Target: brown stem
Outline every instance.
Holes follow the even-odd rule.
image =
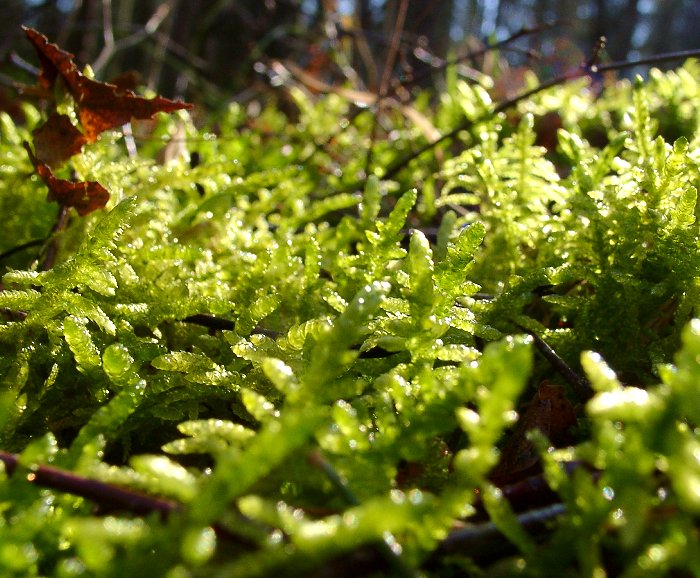
[[[550,346],[535,333],[520,325],[515,324],[521,329],[527,333],[533,338],[535,346],[539,352],[543,355],[551,365],[573,388],[576,393],[582,401],[587,401],[595,394],[590,384],[585,378],[578,375]]]
[[[46,239],[34,239],[16,246],[1,253],[0,254],[0,262],[7,258],[17,253],[33,247],[39,246],[43,245],[46,241]]]
[[[86,498],[107,510],[125,510],[141,516],[157,512],[164,521],[172,513],[182,511],[182,504],[83,477],[64,470],[44,465],[34,465],[26,468],[25,480],[30,483]],[[517,515],[518,523],[536,540],[547,532],[552,521],[565,513],[564,505],[556,501],[557,497],[540,475],[502,488],[503,495],[516,511],[527,508],[525,512]],[[428,564],[437,562],[442,555],[457,555],[471,558],[478,562],[493,560],[513,551],[513,546],[500,532],[492,522],[469,524],[453,530],[438,546]],[[389,563],[397,571],[397,560],[388,560],[384,542],[377,546],[359,549],[339,559],[329,561],[325,569],[329,569],[342,560],[351,560],[359,556],[370,567],[375,568]],[[18,455],[0,451],[0,459],[10,477],[23,469]],[[247,546],[253,546],[250,541],[232,533],[220,524],[214,524],[214,530],[227,540]],[[569,473],[584,466],[579,461],[563,464]],[[398,567],[402,576],[413,575],[412,571],[402,563]],[[310,460],[317,465],[325,460],[319,454],[310,454]],[[474,504],[478,511],[482,511],[481,501],[477,499]],[[328,466],[321,469],[335,475],[333,469]]]
[[[140,492],[83,477],[64,470],[44,465],[32,465],[26,469],[25,481],[38,486],[49,488],[88,499],[107,512],[120,510],[143,516],[158,512],[162,520],[166,520],[172,514],[183,510],[183,505],[177,502],[144,494]],[[0,459],[8,476],[18,473],[22,466],[19,456],[0,450]],[[246,546],[253,546],[249,539],[235,534],[222,524],[213,524],[216,534],[230,542]]]
[[[433,561],[443,556],[457,555],[461,557],[467,557],[480,564],[494,561],[506,555],[517,553],[517,549],[500,531],[493,522],[485,522],[454,530],[442,541],[432,557]],[[545,507],[529,511],[517,516],[518,524],[536,541],[551,530],[551,523],[566,512],[566,507],[559,502]]]
[[[46,253],[44,259],[40,265],[40,270],[47,271],[53,267],[58,251],[58,237],[56,234],[64,230],[68,224],[69,216],[69,208],[64,205],[60,205],[60,207],[56,222],[53,227],[49,237],[50,241],[46,249]]]
[[[235,329],[235,322],[231,320],[226,319],[207,314],[197,314],[186,317],[183,321],[187,323],[195,324],[215,330],[227,330],[231,331]],[[273,339],[280,336],[279,332],[256,327],[250,333],[264,335]]]
[[[135,491],[121,488],[105,483],[83,477],[54,467],[42,465],[38,465],[28,468],[25,478],[30,483],[84,497],[109,510],[120,509],[143,515],[159,512],[164,519],[171,513],[181,509],[180,505],[174,502],[149,496]],[[11,476],[20,468],[19,456],[0,451],[0,461],[4,463],[6,472]]]
[[[394,29],[386,60],[376,101],[376,110],[373,119],[370,137],[370,141],[365,160],[365,178],[370,175],[373,156],[374,145],[376,138],[377,130],[385,99],[389,91],[389,86],[392,73],[400,45],[400,41],[404,26],[408,7],[408,0],[401,0],[398,13],[394,25]]]
[[[594,65],[592,72],[603,72],[611,70],[620,70],[637,66],[653,64],[658,64],[671,61],[680,60],[685,60],[689,58],[696,58],[700,57],[700,49],[691,50],[666,53],[631,61],[617,61],[604,64],[600,64]]]
[[[468,119],[461,123],[455,128],[434,141],[423,146],[398,161],[388,169],[382,178],[391,179],[418,157],[445,142],[454,138],[461,132],[499,113],[504,111],[533,96],[555,86],[564,84],[574,79],[606,71],[623,69],[641,65],[654,64],[667,61],[684,59],[700,56],[700,50],[691,50],[657,55],[653,57],[630,61],[623,61],[600,65],[594,65],[590,68],[582,67],[571,69],[556,77],[544,82],[533,88],[525,91],[514,97],[501,102],[491,110],[474,120]]]

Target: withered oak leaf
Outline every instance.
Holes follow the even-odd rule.
[[[141,74],[135,70],[127,70],[110,79],[108,83],[116,85],[119,92],[123,92],[127,90],[133,90],[138,86],[143,83]]]
[[[34,146],[36,157],[50,167],[58,167],[74,155],[80,152],[87,139],[72,123],[69,117],[52,111],[46,122],[32,132]]]
[[[529,430],[538,430],[556,447],[562,447],[570,442],[570,431],[577,421],[575,409],[566,396],[564,387],[550,384],[544,380],[539,386],[535,394],[528,404],[509,440],[501,450],[501,459],[490,475],[490,479],[498,485],[512,483],[533,474],[539,467],[539,456],[534,446],[527,437]]]
[[[79,215],[83,216],[104,207],[109,199],[109,192],[99,183],[95,181],[75,182],[57,178],[46,164],[36,157],[29,144],[25,141],[24,146],[37,172],[49,189],[47,200],[57,202],[64,207],[74,207]]]
[[[149,99],[138,96],[128,90],[119,93],[116,85],[99,82],[82,76],[80,84],[81,92],[76,99],[78,106],[78,115],[85,134],[90,142],[94,142],[101,132],[126,124],[133,118],[138,119],[149,119],[159,112],[172,112],[182,109],[192,108],[190,104],[175,101],[159,96]]]
[[[88,143],[95,142],[99,134],[103,131],[123,125],[133,119],[149,119],[159,112],[173,112],[179,110],[192,108],[191,104],[172,100],[159,96],[149,99],[138,96],[129,90],[119,88],[116,84],[105,83],[88,78],[80,72],[73,61],[74,55],[49,42],[46,36],[31,28],[23,27],[25,33],[36,49],[41,65],[41,71],[38,79],[40,86],[51,90],[59,76],[63,79],[68,91],[76,102],[80,122]]]
[[[56,44],[50,43],[44,35],[29,27],[21,26],[25,33],[34,46],[40,60],[41,68],[38,78],[38,82],[41,87],[45,89],[52,89],[59,74],[62,76],[68,88],[72,93],[73,88],[77,83],[77,78],[80,73],[73,62],[74,55],[59,48]]]

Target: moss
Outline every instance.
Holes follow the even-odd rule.
[[[0,481],[0,572],[4,575],[148,575],[305,575],[369,551],[378,553],[377,567],[396,574],[489,571],[483,557],[468,549],[437,559],[456,523],[482,533],[484,516],[512,543],[516,558],[503,554],[497,569],[517,575],[602,575],[606,568],[626,574],[698,573],[698,385],[699,377],[697,188],[700,181],[697,120],[698,63],[690,62],[677,72],[653,74],[649,83],[613,85],[597,99],[582,83],[551,89],[521,104],[515,125],[502,113],[480,121],[440,166],[423,157],[391,182],[372,174],[357,188],[373,128],[366,117],[348,121],[349,105],[337,96],[316,99],[295,92],[296,124],[270,106],[246,124],[236,106],[197,129],[187,116],[159,121],[155,134],[174,134],[181,124],[201,162],[193,167],[186,158],[157,165],[155,142],[144,142],[137,158],[128,158],[119,139],[105,138],[71,161],[80,178],[101,181],[112,192],[108,208],[70,222],[52,238],[53,266],[41,271],[45,248],[35,246],[6,256],[0,298],[0,448],[22,453],[22,464],[49,464],[84,476],[179,500],[184,508],[168,520],[119,512],[101,515],[81,497],[28,485],[17,475]],[[567,509],[550,532],[535,539],[489,477],[515,418],[538,380],[562,381],[522,330],[535,332],[592,385],[590,400],[568,384],[566,394],[580,409],[575,445],[550,452],[540,439],[543,473]],[[21,147],[32,126],[18,126],[2,115],[0,203],[4,216],[0,253],[50,234],[57,216]],[[451,79],[432,121],[445,132],[465,118],[482,118],[491,105],[486,92]],[[392,138],[373,143],[376,166],[390,166],[422,138],[397,109],[386,114]],[[561,122],[555,154],[537,145],[536,120],[555,110]],[[565,463],[584,460],[593,468],[567,475]],[[604,130],[606,138],[591,142],[592,130]]]

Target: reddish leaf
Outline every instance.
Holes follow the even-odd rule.
[[[34,46],[40,59],[41,69],[38,79],[40,86],[46,89],[52,89],[59,74],[62,76],[68,88],[72,93],[74,87],[77,83],[77,79],[80,74],[73,62],[74,55],[61,49],[55,44],[49,43],[47,38],[42,34],[31,28],[23,26],[25,33]]]
[[[0,112],[5,112],[18,124],[24,124],[25,116],[24,112],[16,96],[9,94],[9,91],[2,87],[0,87]]]
[[[133,90],[138,86],[143,83],[141,74],[135,70],[128,70],[110,79],[109,82],[117,87],[118,92],[123,92],[129,90]]]
[[[133,118],[138,119],[149,119],[159,112],[172,112],[182,109],[192,108],[190,104],[175,101],[159,96],[149,99],[138,96],[127,90],[119,93],[117,86],[92,80],[82,76],[80,81],[81,93],[76,97],[79,118],[89,142],[94,142],[101,132],[126,124]]]
[[[35,30],[25,27],[25,32],[38,53],[42,68],[39,77],[39,84],[46,89],[52,88],[58,76],[62,77],[68,90],[77,104],[79,118],[88,142],[94,142],[101,132],[125,124],[133,118],[142,119],[149,119],[158,112],[173,112],[177,110],[192,108],[191,104],[171,100],[160,96],[150,99],[139,97],[129,90],[120,89],[117,85],[96,81],[84,76],[77,68],[73,60],[74,55],[49,42],[45,36]]]
[[[36,157],[27,141],[23,144],[37,172],[49,189],[48,200],[57,201],[61,206],[74,207],[81,216],[86,215],[93,211],[104,207],[109,199],[109,193],[102,185],[95,181],[79,182],[73,182],[55,177],[50,168]]]
[[[543,382],[527,406],[509,440],[503,448],[500,461],[490,476],[493,482],[499,485],[510,483],[533,474],[539,467],[539,457],[531,442],[527,438],[527,432],[537,429],[555,446],[562,446],[569,442],[569,431],[576,423],[576,416],[574,408],[565,395],[563,387]]]
[[[36,155],[42,162],[51,167],[58,167],[74,155],[80,152],[87,139],[71,122],[68,116],[53,112],[44,124],[32,132]]]

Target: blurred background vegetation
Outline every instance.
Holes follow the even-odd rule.
[[[609,38],[604,59],[615,61],[649,56],[657,53],[698,48],[699,1],[692,0],[422,0],[390,0],[3,0],[0,24],[0,79],[6,87],[31,75],[28,64],[37,62],[30,45],[24,40],[20,25],[32,26],[75,55],[79,64],[91,64],[98,79],[109,80],[126,71],[136,71],[139,84],[163,94],[213,106],[235,100],[243,102],[275,82],[274,59],[288,59],[330,84],[344,83],[375,93],[380,90],[385,61],[400,12],[406,9],[392,76],[409,89],[437,85],[446,58],[459,59],[465,75],[471,70],[484,70],[498,78],[517,69],[532,68],[543,78],[583,61],[601,35]],[[518,36],[500,51],[468,57],[484,44]],[[535,33],[518,33],[533,28]]]

